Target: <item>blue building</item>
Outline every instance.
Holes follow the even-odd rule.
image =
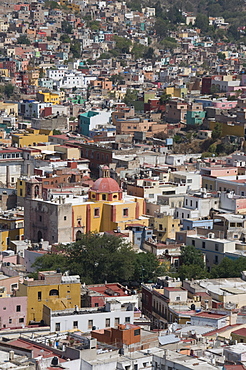
[[[213,229],[213,224],[214,220],[212,219],[205,220],[193,219],[183,219],[183,230],[191,230],[197,227],[199,227],[207,229]]]
[[[139,249],[143,249],[143,245],[145,241],[147,241],[153,237],[153,230],[151,229],[145,228],[147,227],[140,224],[129,224],[126,229],[131,230],[133,233],[133,243],[136,248],[136,245]]]

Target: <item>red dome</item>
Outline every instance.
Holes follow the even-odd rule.
[[[92,191],[108,193],[111,192],[117,192],[121,191],[121,190],[118,184],[115,180],[111,178],[106,177],[104,178],[100,178],[96,180],[90,190]]]

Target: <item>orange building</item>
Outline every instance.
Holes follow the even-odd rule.
[[[112,80],[111,82],[108,78],[104,77],[99,77],[97,80],[91,81],[91,84],[93,88],[100,88],[104,90],[108,90],[111,91],[112,89]]]
[[[140,326],[129,324],[122,324],[115,328],[110,328],[98,330],[95,330],[91,332],[91,336],[101,342],[109,344],[114,345],[121,348],[123,344],[128,345],[130,345],[141,342],[141,330]]]

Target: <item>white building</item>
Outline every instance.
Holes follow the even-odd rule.
[[[53,311],[47,307],[45,307],[46,318],[45,322],[50,325],[51,332],[58,331],[65,331],[74,329],[78,329],[83,332],[87,332],[92,330],[96,330],[103,329],[109,327],[114,327],[120,324],[130,323],[133,324],[134,320],[134,305],[130,304],[127,310],[121,310],[121,303],[111,298],[111,301],[106,302],[105,311],[100,311],[96,309],[81,309],[58,311]]]
[[[52,105],[52,103],[42,103],[37,101],[23,100],[25,101],[20,101],[18,104],[18,113],[24,117],[29,118],[35,117],[36,118],[40,118],[41,113],[44,108],[53,106]]]
[[[227,252],[232,253],[236,251],[236,245],[235,241],[231,241],[226,239],[222,239],[214,238],[214,233],[210,232],[207,237],[200,235],[187,235],[186,240],[186,245],[191,245],[195,247],[201,251],[206,257],[206,266],[210,269],[214,265],[218,265],[222,260]]]

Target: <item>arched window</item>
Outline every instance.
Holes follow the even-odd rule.
[[[76,233],[76,241],[77,241],[82,239],[82,233],[79,229]]]
[[[59,295],[59,293],[57,289],[52,289],[51,291],[50,289],[49,296],[55,296]]]
[[[42,238],[42,233],[39,229],[37,236],[38,238],[38,242],[40,242]]]

